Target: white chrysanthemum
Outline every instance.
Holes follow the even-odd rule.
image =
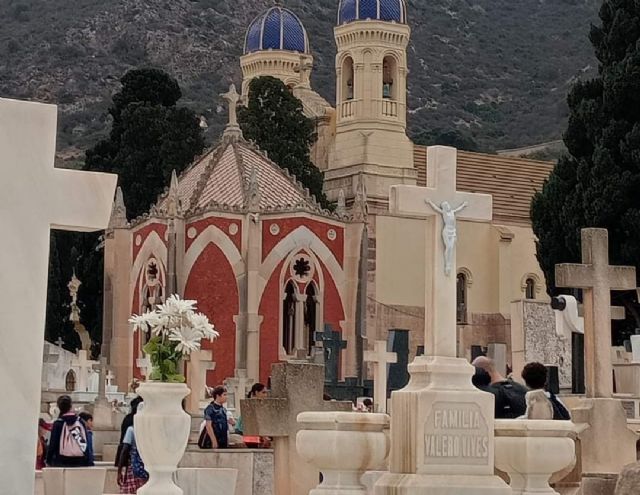
[[[213,325],[209,321],[208,317],[201,313],[192,313],[187,316],[192,326],[202,333],[202,338],[206,338],[212,340],[218,337],[219,333],[215,330]]]
[[[176,347],[177,351],[187,355],[193,351],[200,350],[200,342],[202,338],[201,332],[193,327],[186,326],[176,329],[172,329],[168,339],[178,343]]]
[[[134,315],[128,320],[133,326],[133,332],[140,330],[145,332],[148,331],[149,327],[153,327],[153,323],[155,323],[156,316],[155,313],[149,312],[142,315]]]
[[[158,306],[158,313],[169,316],[178,316],[195,310],[196,301],[192,300],[186,300],[180,299],[180,297],[176,295],[172,295],[166,300],[164,304]]]

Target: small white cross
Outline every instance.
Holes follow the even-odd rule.
[[[382,413],[386,413],[387,409],[387,391],[388,365],[397,362],[397,353],[387,351],[387,341],[380,341],[375,341],[374,350],[368,350],[364,352],[364,361],[373,363],[374,371],[374,395],[375,405],[374,412]]]
[[[147,355],[145,354],[143,358],[136,358],[136,366],[140,369],[141,375],[148,381],[152,371],[152,365],[151,361]]]
[[[79,350],[77,356],[72,359],[71,363],[72,367],[78,368],[77,379],[77,390],[85,393],[88,389],[88,381],[89,371],[92,369],[95,362],[88,359],[88,354],[86,350]]]

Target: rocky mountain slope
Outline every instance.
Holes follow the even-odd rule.
[[[75,160],[109,128],[105,111],[121,76],[130,68],[145,66],[161,67],[179,80],[184,93],[184,102],[209,120],[209,139],[216,139],[224,120],[219,94],[233,81],[240,82],[239,58],[246,26],[253,17],[272,4],[271,0],[59,0],[1,0],[0,13],[0,96],[37,100],[60,104],[59,157]],[[408,0],[412,35],[410,50],[410,134],[436,128],[465,130],[486,150],[523,146],[560,138],[566,119],[565,95],[574,78],[594,76],[597,67],[588,38],[589,24],[597,21],[598,0]],[[298,13],[308,30],[315,57],[314,87],[331,102],[334,98],[334,46],[332,29],[336,18],[338,0],[284,0],[284,4]]]

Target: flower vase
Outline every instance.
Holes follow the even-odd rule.
[[[138,393],[144,400],[140,410],[134,417],[134,427],[137,447],[149,476],[148,482],[137,493],[141,495],[183,495],[183,491],[174,483],[173,476],[186,449],[191,429],[191,417],[182,409],[182,401],[190,392],[189,388],[183,383],[151,382],[142,383],[138,389]]]

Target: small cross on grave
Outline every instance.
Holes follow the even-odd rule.
[[[207,396],[206,391],[207,383],[206,379],[208,370],[215,370],[216,364],[213,360],[213,353],[209,350],[198,350],[191,353],[188,358],[187,367],[187,383],[191,391],[187,401],[187,408],[190,413],[197,414],[200,412],[201,402],[205,400]]]
[[[456,170],[457,152],[454,148],[435,146],[428,148],[427,179],[427,187],[409,186],[391,186],[390,209],[392,213],[434,219],[432,234],[428,238],[432,239],[432,245],[427,247],[432,257],[426,261],[426,266],[433,269],[432,278],[428,276],[425,300],[425,345],[432,356],[457,357],[456,315],[456,285],[457,279],[456,262],[457,220],[488,222],[492,220],[492,199],[490,195],[463,192],[456,191]]]
[[[65,342],[64,341],[60,335],[55,342],[55,343],[58,347],[63,348]]]
[[[149,380],[152,370],[152,365],[151,361],[148,356],[144,353],[144,357],[136,359],[136,364],[145,380]]]
[[[93,370],[99,373],[98,390],[98,399],[106,398],[106,388],[107,372],[111,372],[112,368],[108,366],[108,362],[106,357],[101,357],[98,364],[94,364],[92,367]]]
[[[273,437],[275,465],[275,492],[279,495],[296,495],[310,492],[318,483],[318,470],[300,457],[296,449],[296,436],[300,428],[297,419],[299,413],[309,411],[352,411],[352,402],[323,401],[324,370],[322,365],[299,362],[284,362],[272,365],[272,388],[267,399],[245,399],[241,401],[242,413],[245,435]]]
[[[112,371],[109,365],[106,357],[101,357],[98,364],[93,365],[93,369],[99,374],[98,389],[98,394],[94,402],[93,417],[95,429],[109,429],[114,427],[112,409],[106,395],[106,389],[107,373]]]
[[[236,369],[234,377],[227,379],[223,382],[233,399],[233,401],[231,405],[235,411],[235,418],[240,416],[241,401],[245,398],[248,391],[255,381],[247,376],[247,370],[241,369]]]
[[[597,398],[610,398],[613,393],[612,364],[611,357],[611,290],[631,290],[636,288],[636,275],[634,267],[609,265],[608,234],[607,229],[583,229],[581,233],[582,251],[582,264],[564,264],[556,265],[556,287],[579,288],[583,290],[586,376],[586,397]]]
[[[37,441],[37,424],[40,399],[41,373],[25,373],[24,370],[40,370],[42,365],[50,233],[51,228],[73,231],[93,231],[107,228],[117,179],[115,175],[54,168],[57,110],[55,106],[0,98],[0,196],[4,205],[0,209],[0,232],[5,233],[0,250],[0,272],[2,279],[0,286],[0,325],[4,342],[11,342],[11,351],[3,354],[0,376],[0,389],[12,400],[5,403],[4,414],[12,419],[12,428],[3,428],[0,434],[0,456],[3,460],[3,486],[15,493],[34,493],[33,465],[28,460],[34,458]]]
[[[113,373],[111,368],[109,368],[105,377],[106,381],[106,384],[107,392],[111,391],[113,386],[113,380],[115,379],[115,375]]]
[[[77,356],[72,359],[71,363],[72,367],[78,368],[77,377],[77,391],[84,392],[88,391],[88,383],[89,371],[92,369],[95,362],[88,359],[88,354],[86,350],[81,350],[77,352]]]
[[[368,350],[364,352],[364,361],[373,363],[374,371],[374,388],[375,412],[383,413],[387,413],[387,390],[388,364],[397,362],[397,357],[396,353],[387,351],[387,341],[375,341],[374,350]]]
[[[337,383],[339,375],[340,357],[341,351],[347,348],[347,341],[341,339],[342,333],[332,329],[331,325],[326,324],[324,328],[324,332],[316,332],[315,339],[321,342],[324,349],[325,381],[329,383]]]

